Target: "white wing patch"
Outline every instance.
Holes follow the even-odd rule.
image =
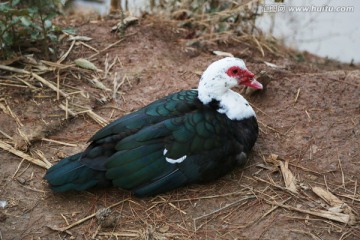
[[[172,164],[179,163],[183,162],[187,157],[187,155],[185,155],[177,159],[173,159],[166,157],[165,157],[166,161]],[[165,156],[167,152],[169,151],[165,148],[163,151],[163,155]]]

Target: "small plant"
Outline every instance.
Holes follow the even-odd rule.
[[[58,7],[60,3],[60,0],[12,0],[0,3],[0,58],[4,59],[9,57],[17,51],[21,51],[25,48],[34,47],[38,47],[41,52],[44,53],[44,58],[49,59],[49,53],[53,51],[52,44],[56,43],[58,37],[54,34],[60,29],[53,25],[51,21],[58,13]]]
[[[256,18],[260,15],[258,7],[259,7],[263,0],[251,0],[244,3],[241,1],[226,0],[222,1],[216,0],[196,0],[192,1],[186,0],[169,0],[165,6],[166,10],[170,11],[172,18],[180,21],[180,26],[189,28],[193,30],[193,34],[189,34],[189,45],[199,44],[199,42],[205,42],[210,43],[214,41],[227,41],[228,38],[234,38],[246,35],[257,35],[255,24]]]

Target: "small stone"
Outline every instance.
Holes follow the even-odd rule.
[[[60,151],[56,153],[57,157],[61,159],[66,157],[67,156],[64,152]]]
[[[168,232],[169,228],[169,226],[167,225],[163,225],[163,226],[159,228],[159,232],[164,233]]]
[[[309,188],[306,184],[302,183],[300,183],[299,186],[304,190],[308,190]]]
[[[118,217],[113,214],[110,209],[106,208],[102,208],[97,211],[96,216],[98,223],[100,226],[106,228],[113,227],[116,225],[118,218]]]
[[[18,179],[17,177],[17,180],[20,184],[25,185],[26,184],[26,180],[23,178],[19,177]]]
[[[0,200],[0,208],[5,208],[7,205],[7,201],[5,200]]]
[[[5,222],[7,218],[7,215],[3,213],[0,211],[0,222]]]

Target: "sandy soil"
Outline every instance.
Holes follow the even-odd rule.
[[[124,40],[94,57],[92,61],[103,73],[71,67],[59,71],[60,88],[67,93],[73,93],[68,102],[68,109],[79,112],[89,109],[109,122],[172,92],[196,87],[199,73],[210,63],[220,57],[211,54],[210,50],[219,50],[229,52],[245,60],[249,69],[254,72],[267,71],[259,80],[266,83],[266,90],[246,97],[251,103],[257,113],[261,132],[247,165],[234,171],[216,182],[205,185],[194,185],[151,198],[137,199],[127,192],[116,188],[59,194],[52,193],[43,179],[46,170],[0,149],[0,201],[6,201],[6,208],[0,207],[0,239],[193,239],[357,239],[360,234],[359,225],[350,221],[348,224],[313,214],[328,210],[337,205],[314,194],[313,187],[319,187],[332,193],[342,207],[340,216],[357,218],[360,207],[360,196],[358,184],[360,168],[360,72],[358,67],[336,63],[305,54],[305,61],[295,61],[297,55],[278,48],[274,54],[265,49],[265,57],[253,43],[245,42],[214,45],[205,50],[186,48],[183,42],[189,32],[171,25],[143,18],[137,25],[128,28]],[[87,140],[102,126],[86,114],[80,114],[65,121],[65,113],[58,105],[66,103],[63,97],[56,101],[56,92],[28,77],[27,82],[37,88],[1,85],[0,98],[0,130],[8,135],[10,139],[0,133],[2,140],[37,158],[35,151],[41,151],[52,164],[63,157],[83,150],[87,144]],[[119,40],[118,34],[109,32],[116,20],[99,21],[85,23],[73,22],[78,34],[94,38],[88,44],[99,51]],[[64,64],[70,63],[78,57],[87,58],[95,52],[82,44],[75,44]],[[296,180],[294,192],[284,185],[283,173],[278,166],[288,161],[291,172]],[[97,212],[98,216],[93,217],[65,231],[56,231]],[[99,89],[87,79],[98,78],[108,90]],[[56,71],[41,75],[56,85]],[[111,101],[115,77],[121,85],[118,92]],[[17,129],[27,135],[31,144],[27,145]],[[72,144],[68,146],[40,139],[44,138]],[[71,42],[64,42],[60,51],[65,52],[70,46]],[[117,203],[108,213],[99,214],[103,209]],[[114,64],[105,77],[106,62]],[[276,64],[276,68],[266,65],[264,61]],[[1,75],[10,74],[2,70]]]

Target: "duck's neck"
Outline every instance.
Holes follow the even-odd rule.
[[[230,91],[229,87],[222,84],[221,83],[220,79],[216,79],[221,77],[219,76],[216,78],[211,78],[210,77],[211,81],[207,80],[207,82],[205,79],[209,78],[205,76],[206,71],[200,80],[198,88],[199,96],[198,96],[201,101],[203,104],[207,104],[214,100],[220,101],[222,96],[227,92]]]
[[[204,90],[199,87],[199,96],[198,96],[200,100],[203,104],[207,104],[214,100],[219,101],[219,107],[217,110],[218,112],[226,115],[229,119],[234,120],[240,120],[256,116],[254,111],[246,99],[239,94],[235,92],[230,89],[223,91],[213,91],[209,92]]]

